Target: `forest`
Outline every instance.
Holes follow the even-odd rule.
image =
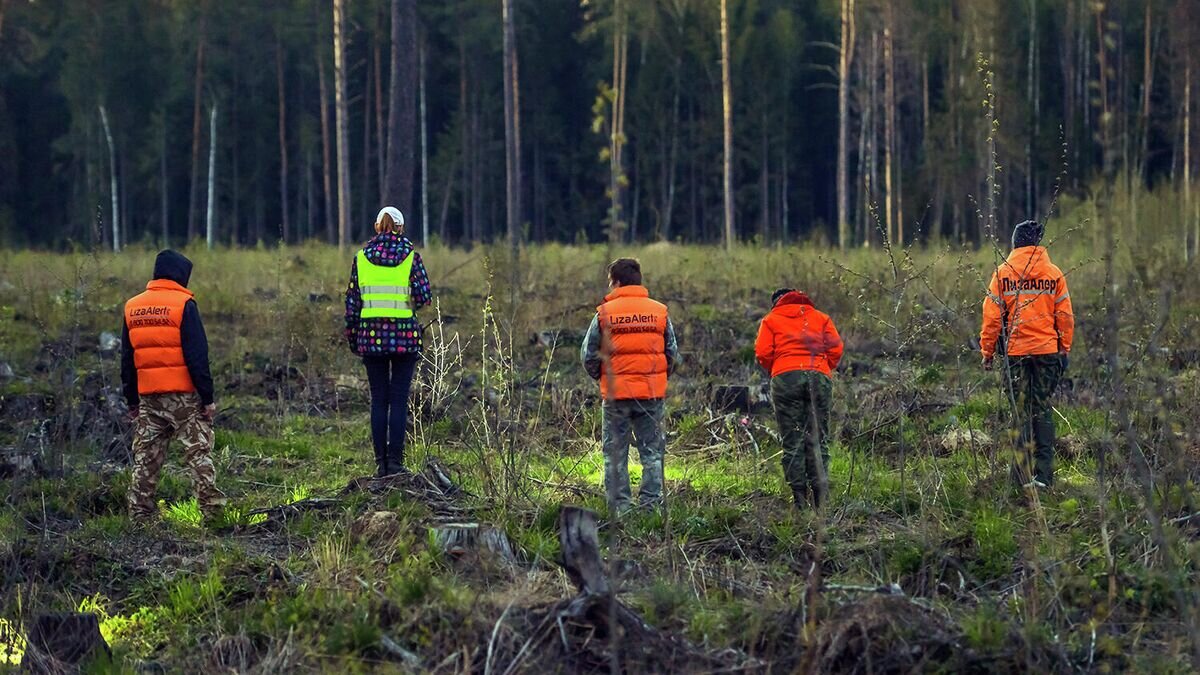
[[[458,244],[510,238],[526,241],[814,241],[847,246],[938,241],[979,243],[1026,218],[1046,218],[1060,195],[1087,197],[1103,184],[1125,191],[1170,191],[1174,239],[1194,251],[1197,203],[1190,195],[1196,132],[1193,82],[1200,45],[1200,6],[1189,0],[726,0],[397,0],[231,2],[220,0],[3,0],[0,4],[0,239],[10,244],[45,246],[183,242],[205,237],[230,245],[364,238],[381,201],[401,206],[420,235]]]

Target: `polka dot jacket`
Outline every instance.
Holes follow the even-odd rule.
[[[356,260],[352,265],[345,300],[345,336],[352,350],[360,356],[371,355],[418,353],[421,348],[421,328],[417,318],[402,319],[384,318],[361,318],[362,300],[359,286]],[[386,233],[377,235],[367,242],[363,249],[368,260],[377,265],[399,266],[408,255],[415,256],[410,277],[413,308],[417,309],[431,303],[431,289],[426,270],[419,254],[414,249],[413,243],[406,237]]]

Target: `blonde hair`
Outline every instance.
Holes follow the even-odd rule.
[[[379,234],[386,233],[403,234],[405,230],[405,226],[403,214],[396,207],[386,206],[378,214],[374,225],[375,231]]]

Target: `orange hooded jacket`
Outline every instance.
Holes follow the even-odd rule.
[[[772,309],[761,322],[755,345],[756,358],[760,365],[774,377],[790,371],[803,370],[818,371],[829,377],[837,366],[843,354],[843,343],[831,318],[814,307],[808,296],[797,291],[791,291],[779,298]]]
[[[1073,308],[1064,274],[1051,260],[1044,246],[1028,246],[1014,249],[993,275],[987,295],[983,302],[983,319],[980,337],[981,351],[984,358],[992,358],[1002,337],[1006,345],[1006,353],[1011,356],[1044,355],[1071,351],[1074,330]]]

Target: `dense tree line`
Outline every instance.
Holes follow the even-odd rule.
[[[204,238],[237,243],[364,238],[376,209],[386,201],[404,208],[412,231],[453,242],[495,240],[722,240],[729,224],[738,239],[817,239],[847,246],[938,238],[976,242],[1022,217],[1044,214],[1056,193],[1112,185],[1181,185],[1190,215],[1196,148],[1196,73],[1200,71],[1200,4],[1194,0],[498,0],[37,0],[0,0],[0,239],[14,244],[113,243]],[[733,139],[727,156],[724,118],[727,99]]]

